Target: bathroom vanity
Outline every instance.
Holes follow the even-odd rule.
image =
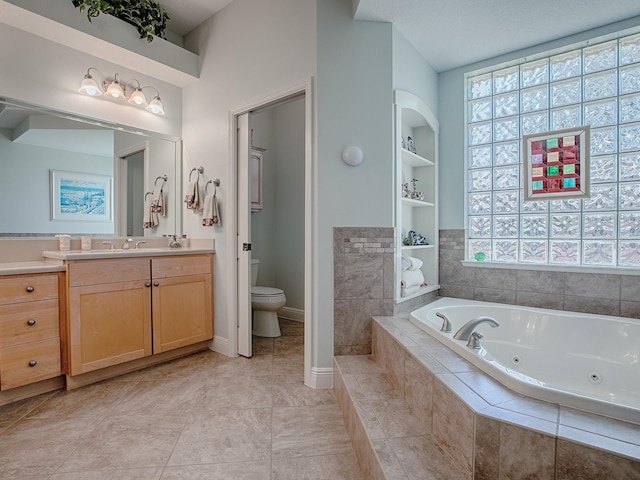
[[[0,404],[63,387],[71,389],[206,349],[213,336],[213,249],[206,248],[198,249],[147,248],[149,249],[76,251],[43,251],[45,261],[8,264],[0,264]]]

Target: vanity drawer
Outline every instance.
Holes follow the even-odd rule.
[[[59,336],[59,324],[58,301],[54,299],[20,304],[0,305],[0,348]]]
[[[58,275],[40,274],[42,275],[23,275],[0,278],[0,305],[5,305],[9,304],[51,299],[58,299]]]
[[[73,287],[87,285],[93,285],[144,280],[148,280],[150,275],[149,258],[125,258],[123,259],[102,259],[71,261],[68,266],[69,278],[69,286]]]
[[[163,278],[180,276],[208,274],[212,274],[211,255],[181,255],[183,256],[165,257],[154,257],[152,260],[152,278]]]
[[[26,343],[10,347],[0,348],[0,390],[5,390],[29,384],[61,375],[60,342],[59,338],[52,338],[34,342]]]

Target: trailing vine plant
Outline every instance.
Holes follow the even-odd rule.
[[[139,34],[140,38],[146,38],[147,42],[153,41],[154,36],[165,38],[164,33],[169,16],[165,8],[161,5],[153,0],[72,0],[73,5],[82,12],[86,12],[88,20],[91,22],[92,18],[97,17],[100,13],[109,14],[135,26]]]

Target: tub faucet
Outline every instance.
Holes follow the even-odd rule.
[[[481,316],[473,319],[469,321],[464,325],[454,334],[454,338],[458,340],[469,340],[470,336],[474,330],[478,325],[486,322],[493,327],[498,327],[499,323],[494,319],[490,317],[485,316]]]
[[[444,333],[448,333],[452,331],[451,323],[450,322],[446,315],[441,312],[436,312],[436,316],[437,316],[443,320],[443,323],[441,328],[440,331]]]
[[[470,348],[475,349],[481,349],[480,340],[484,336],[478,332],[473,331],[475,332],[472,332],[466,345]]]

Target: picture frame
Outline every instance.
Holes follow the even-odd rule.
[[[58,170],[50,170],[51,212],[51,221],[112,222],[112,198],[113,180],[111,176]]]
[[[589,163],[589,156],[590,126],[582,126],[575,128],[558,130],[523,136],[522,142],[524,177],[524,202],[560,198],[588,198],[590,193]]]

